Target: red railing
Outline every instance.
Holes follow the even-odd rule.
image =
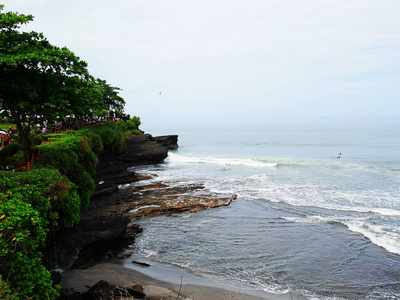
[[[26,160],[28,161],[27,164],[15,169],[9,171],[12,172],[19,171],[25,168],[27,168],[28,172],[30,172],[31,163],[32,165],[34,162],[35,156],[35,152],[34,154],[33,152],[32,157],[30,160],[27,156],[28,159]],[[40,150],[39,148],[36,157],[37,158],[41,157],[40,156]],[[41,144],[42,145],[47,142],[45,142],[44,139]],[[53,140],[49,140],[51,141],[47,143],[49,143],[53,142]]]

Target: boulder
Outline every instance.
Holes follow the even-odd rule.
[[[97,300],[132,299],[146,299],[146,294],[144,293],[144,289],[142,285],[136,285],[129,287],[122,287],[111,284],[104,280],[99,280],[97,283],[90,287],[88,286],[89,289],[85,292],[79,292],[72,289],[62,289],[61,291],[60,300]]]
[[[53,247],[49,249],[46,258],[46,265],[52,272],[53,279],[57,284],[58,280],[59,272],[72,268],[78,268],[83,269],[93,265],[105,258],[119,255],[121,251],[134,243],[135,237],[143,230],[137,225],[128,226],[130,222],[130,218],[123,216],[115,216],[112,211],[103,216],[95,215],[88,217],[83,213],[79,224],[71,229],[60,230],[50,243]]]
[[[101,300],[99,299],[106,300],[110,300],[114,299],[114,295],[118,295],[118,290],[115,286],[110,284],[107,281],[101,280],[93,286],[89,288],[89,289],[84,295],[84,299],[97,300]]]
[[[178,142],[178,135],[167,135],[165,136],[158,136],[153,138],[157,141],[157,142],[161,144],[169,150],[179,149]]]
[[[131,164],[156,164],[160,163],[167,157],[168,153],[168,149],[163,144],[156,141],[151,135],[147,134],[141,135],[132,135],[127,137],[126,140],[124,153],[118,157],[122,161],[127,162]]]

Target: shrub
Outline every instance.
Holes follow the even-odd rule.
[[[104,147],[104,151],[112,153],[120,153],[123,149],[125,142],[125,136],[123,132],[122,127],[117,125],[117,123],[109,121],[99,126],[92,126],[88,129],[99,135]]]
[[[103,144],[101,138],[98,134],[91,130],[87,128],[85,128],[75,131],[71,131],[67,132],[70,134],[74,134],[85,137],[86,138],[92,151],[96,154],[99,155],[104,149]]]
[[[139,129],[139,127],[141,124],[140,117],[134,116],[129,120],[132,122],[136,125],[136,129]]]
[[[12,293],[6,282],[4,282],[0,275],[0,299],[5,300],[16,300],[18,299],[17,295]]]
[[[40,217],[39,213],[28,203],[25,203],[21,194],[14,194],[8,201],[0,202],[0,209],[3,213],[0,225],[1,234],[0,241],[1,272],[3,278],[8,278],[7,285],[12,292],[16,292],[21,299],[25,299],[29,297],[34,297],[35,299],[52,298],[57,294],[57,290],[52,287],[52,283],[49,272],[45,269],[41,263],[41,254],[38,250],[40,246],[43,246],[45,237],[45,219]]]
[[[85,171],[84,171],[82,167],[78,165],[77,169],[77,173],[76,173],[74,178],[73,181],[77,186],[77,191],[80,198],[81,203],[81,206],[87,207],[90,203],[90,199],[95,190],[96,187],[93,179],[89,173]]]
[[[41,153],[40,157],[36,162],[35,167],[53,167],[60,171],[60,173],[67,176],[78,188],[78,194],[81,201],[81,205],[86,206],[89,204],[90,198],[95,189],[95,183],[91,177],[94,173],[95,175],[98,159],[91,149],[87,140],[83,136],[75,135],[65,135],[62,139],[58,139],[50,143],[39,146]]]
[[[0,192],[2,195],[2,199],[8,199],[7,197],[11,195],[18,194],[23,195],[25,202],[30,203],[49,223],[45,226],[49,225],[51,229],[57,226],[66,227],[71,227],[79,222],[80,200],[77,193],[77,186],[69,181],[67,177],[60,174],[57,170],[51,169],[33,169],[30,173],[24,172],[13,173],[7,172],[0,172]]]
[[[44,134],[43,134],[40,130],[38,134],[34,134],[30,136],[31,141],[31,145],[40,145],[42,143]]]
[[[71,227],[79,221],[80,202],[76,192],[76,186],[69,182],[67,178],[61,175],[57,170],[40,169],[33,170],[29,173],[25,172],[18,173],[0,172],[0,274],[2,278],[0,294],[5,294],[10,299],[53,299],[57,297],[59,287],[53,287],[49,271],[42,265],[41,258],[47,235],[49,231],[55,231],[59,226],[66,227]]]
[[[118,153],[122,151],[125,141],[125,134],[141,133],[138,128],[141,119],[135,117],[125,122],[108,122],[99,126],[88,127],[77,131],[55,134],[38,135],[33,138],[33,143],[40,152],[40,157],[36,159],[32,169],[30,173],[24,172],[18,173],[0,172],[0,298],[12,300],[17,299],[55,299],[58,295],[59,286],[53,286],[50,274],[43,265],[41,259],[47,236],[50,232],[54,232],[60,228],[72,227],[79,222],[80,207],[88,205],[91,196],[96,188],[91,175],[95,174],[98,161],[97,155],[104,151]],[[18,144],[3,148],[4,152],[0,152],[0,161],[7,162],[20,149]],[[48,142],[40,146],[42,138]]]
[[[0,151],[0,163],[4,169],[6,166],[6,160],[11,157],[15,155],[17,152],[21,150],[21,146],[19,143],[15,142],[14,142],[3,147]]]
[[[116,123],[122,128],[126,135],[127,134],[131,134],[138,135],[143,133],[138,129],[141,123],[141,122],[139,117],[138,117],[135,116],[130,119],[125,121],[121,119]]]

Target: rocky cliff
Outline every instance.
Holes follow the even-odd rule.
[[[61,231],[53,239],[46,256],[47,265],[52,272],[56,283],[61,278],[63,270],[74,268],[87,268],[105,258],[110,257],[129,255],[128,247],[134,243],[135,236],[141,232],[141,228],[132,222],[136,219],[166,213],[173,213],[183,211],[195,211],[203,209],[227,205],[235,199],[236,195],[223,195],[210,192],[202,184],[186,186],[177,184],[172,186],[166,183],[153,181],[147,185],[140,184],[140,187],[130,186],[120,190],[119,185],[152,178],[157,175],[145,174],[138,174],[127,168],[141,164],[155,164],[162,163],[167,156],[169,150],[178,148],[178,136],[174,135],[158,137],[153,137],[148,134],[137,136],[127,136],[124,152],[118,155],[105,154],[100,157],[96,175],[94,179],[97,187],[89,206],[81,210],[81,221],[75,228]]]

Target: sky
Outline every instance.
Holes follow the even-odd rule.
[[[231,116],[237,118],[241,116],[331,116],[400,115],[400,0],[240,0],[72,0],[3,0],[4,10],[34,15],[35,19],[29,25],[23,26],[22,30],[42,32],[52,44],[67,47],[88,64],[92,75],[122,89],[120,94],[126,101],[125,112],[142,118],[173,118],[179,116]]]

